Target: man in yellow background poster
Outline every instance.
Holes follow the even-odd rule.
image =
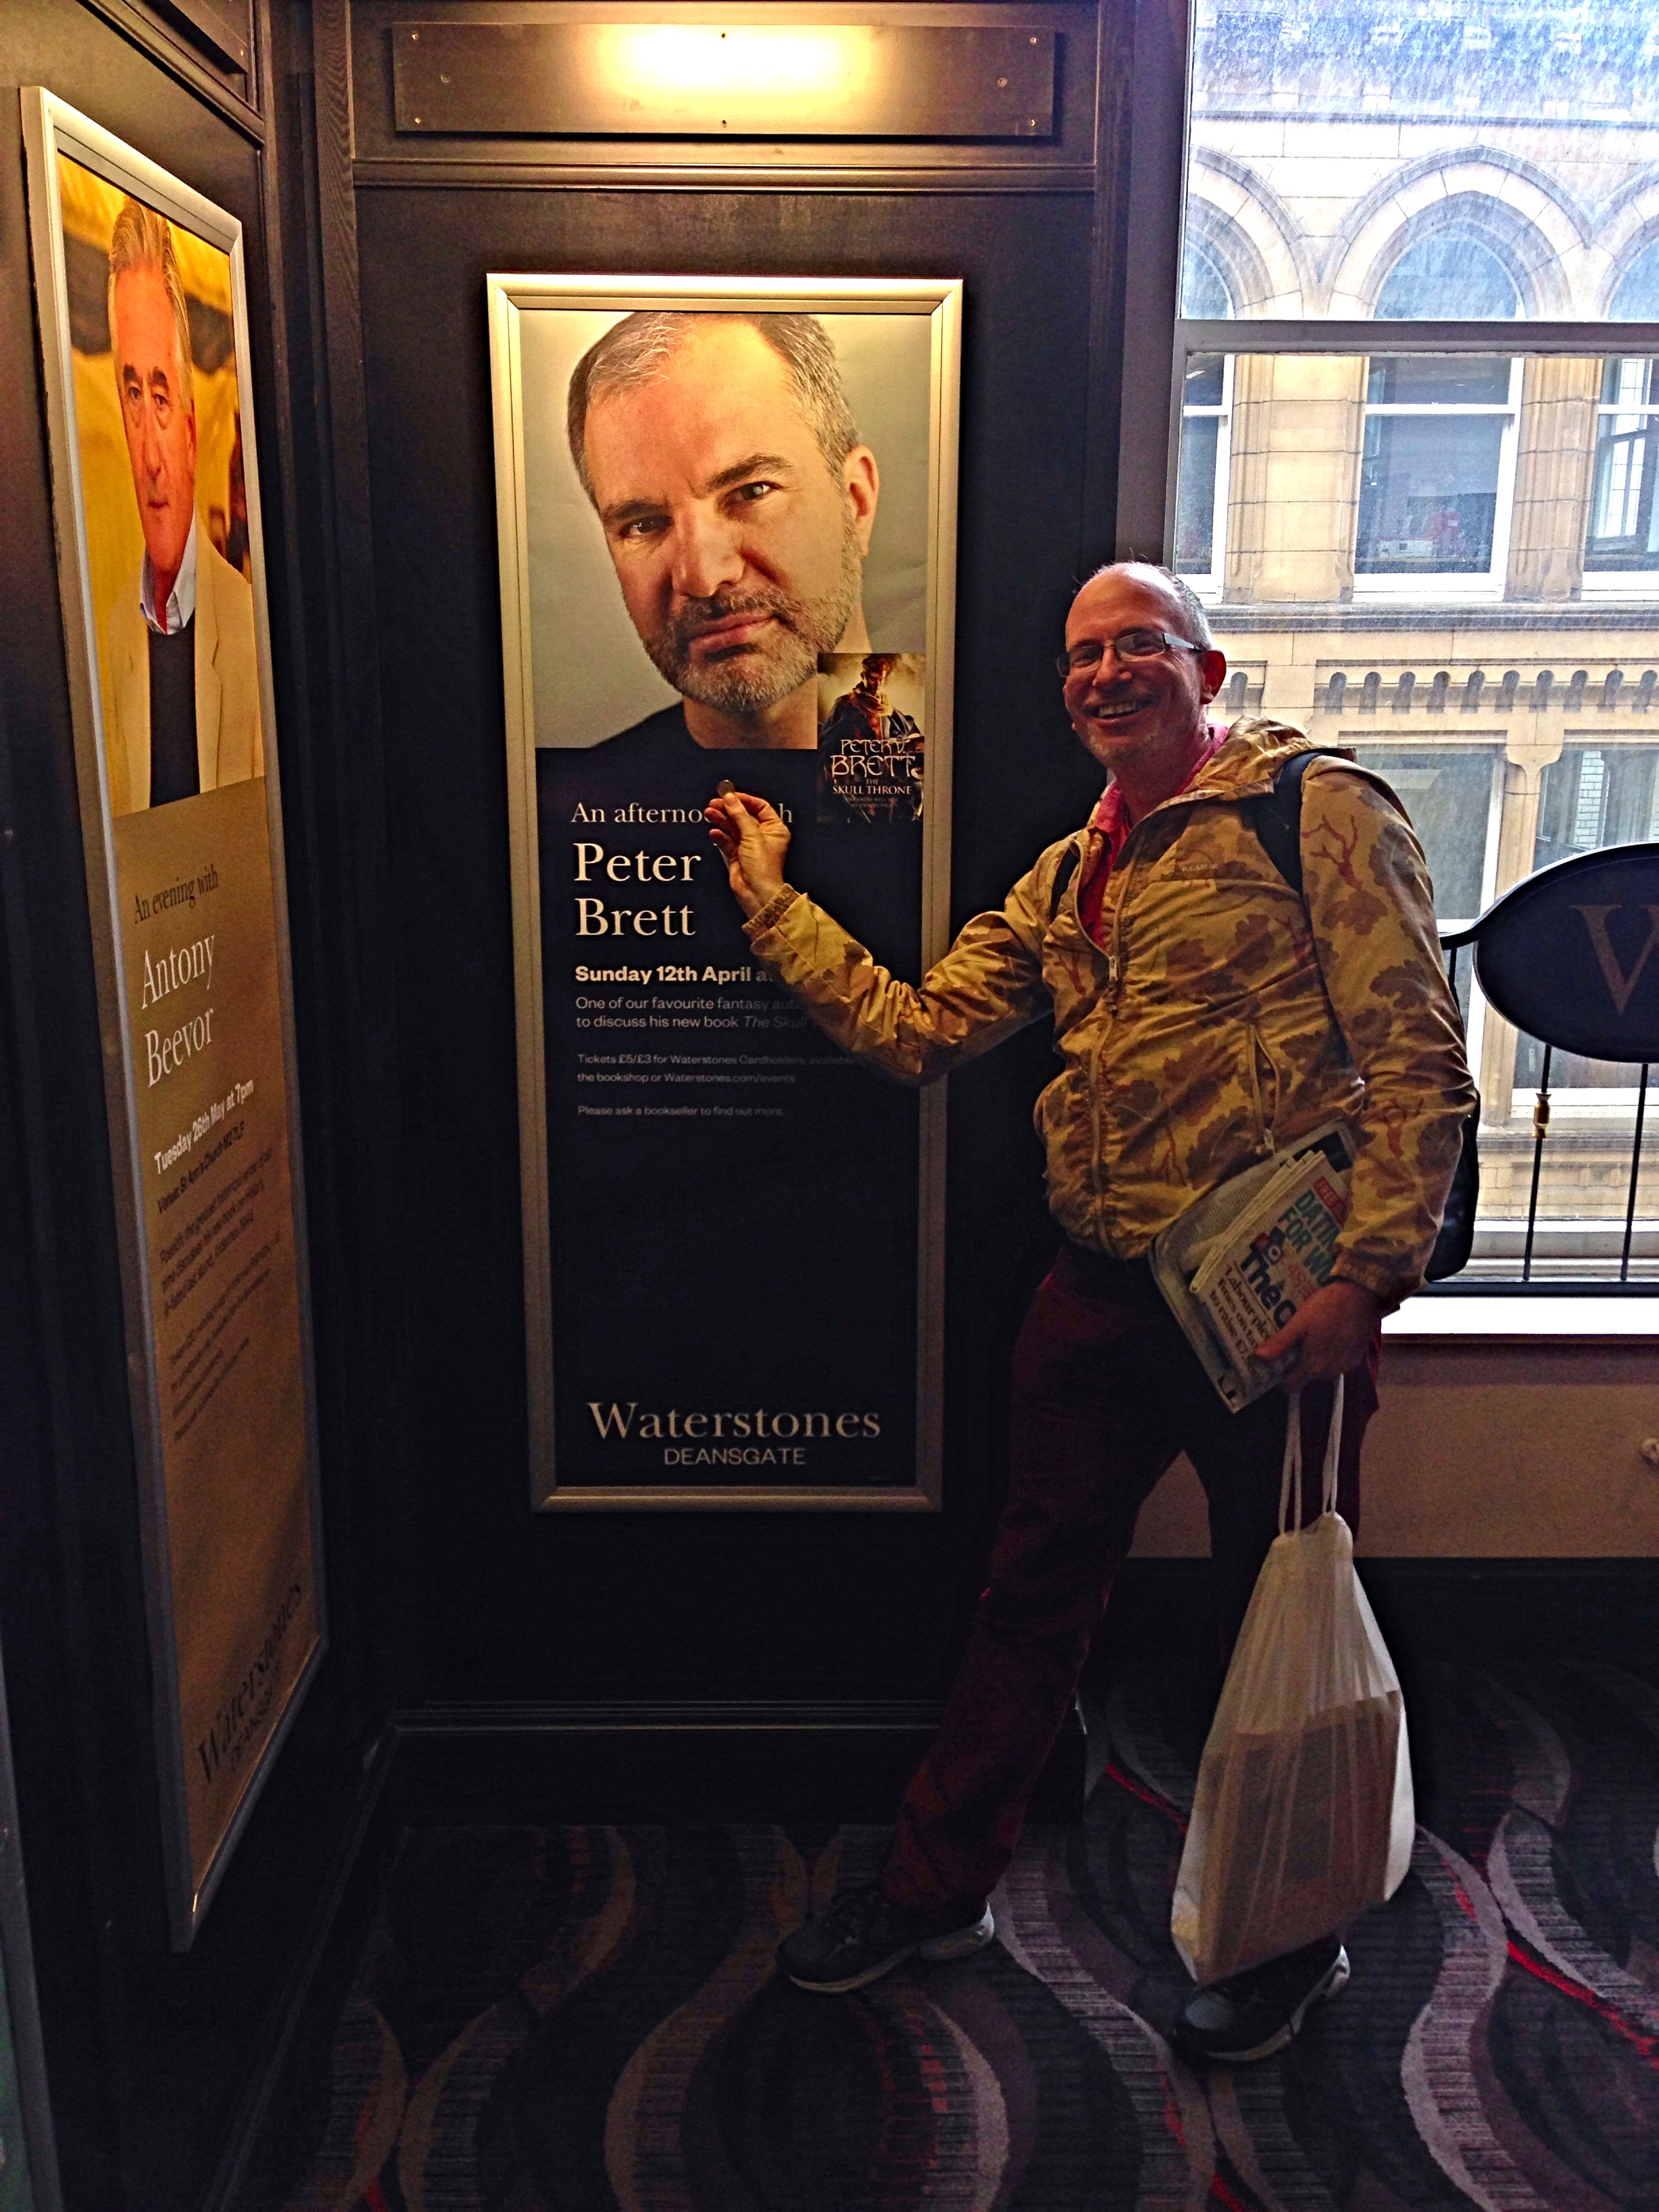
[[[199,419],[191,301],[209,327],[228,323],[228,265],[223,254],[183,234],[143,203],[79,171],[64,196],[66,226],[106,246],[108,362],[77,358],[77,399],[89,399],[105,376],[113,384],[128,468],[112,471],[107,408],[79,408],[88,529],[99,617],[106,753],[112,814],[137,811],[264,774],[258,669],[251,583],[222,549],[245,555],[246,530],[235,527],[237,415],[234,356],[211,372],[215,404],[207,435]],[[202,499],[210,485],[217,494],[205,514]]]

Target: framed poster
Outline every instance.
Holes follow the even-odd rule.
[[[59,566],[119,1231],[173,1942],[186,1948],[324,1648],[314,1415],[280,813],[240,223],[46,91],[24,89],[30,224],[48,409]]]
[[[955,280],[497,276],[488,278],[507,700],[532,1503],[543,1508],[761,1507],[936,1510],[941,1457],[944,1088],[905,1091],[847,1060],[752,958],[702,811],[722,781],[771,799],[792,825],[789,872],[898,973],[916,979],[947,944],[960,283]]]

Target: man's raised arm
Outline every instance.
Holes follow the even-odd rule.
[[[976,1056],[1042,1014],[1048,1003],[1042,979],[1043,884],[1051,884],[1060,847],[1052,848],[1014,888],[1000,910],[975,916],[918,988],[897,980],[811,900],[789,885],[784,873],[790,831],[769,802],[750,794],[729,791],[714,799],[705,811],[754,952],[836,1043],[902,1082],[926,1083],[960,1060]]]

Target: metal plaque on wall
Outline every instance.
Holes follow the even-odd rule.
[[[895,972],[916,979],[947,944],[960,283],[954,280],[501,276],[489,277],[511,820],[532,1486],[537,1507],[937,1509],[941,1449],[944,1090],[902,1091],[848,1062],[754,960],[702,811],[722,784],[769,800],[791,830],[790,880],[817,895]]]
[[[276,740],[240,222],[48,93],[24,91],[31,235],[47,400],[63,609],[106,1078],[137,1462],[142,1487],[144,1565],[172,1940],[187,1948],[324,1649],[313,1373]]]
[[[977,140],[1048,138],[1055,130],[1057,40],[1054,31],[976,25],[650,21],[623,18],[602,21],[400,22],[391,30],[396,128],[408,134],[605,137],[688,136]]]

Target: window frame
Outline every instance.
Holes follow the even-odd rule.
[[[1399,602],[1434,605],[1502,602],[1506,588],[1517,460],[1524,356],[1512,357],[1505,400],[1482,403],[1362,402],[1362,441],[1372,420],[1499,419],[1501,425],[1496,482],[1491,558],[1485,571],[1422,573],[1358,571],[1357,557],[1352,596],[1356,604]],[[1363,491],[1356,507],[1356,519],[1363,510]]]
[[[1591,478],[1587,509],[1583,566],[1580,586],[1581,600],[1594,602],[1659,599],[1659,553],[1656,553],[1651,568],[1590,569],[1590,526],[1599,490],[1604,425],[1609,418],[1639,416],[1649,436],[1648,462],[1652,475],[1659,477],[1659,399],[1634,407],[1599,399],[1596,404],[1596,434],[1591,459]],[[1659,503],[1659,483],[1650,483],[1650,509]],[[1606,358],[1633,358],[1620,353]]]
[[[1224,592],[1227,557],[1234,376],[1234,356],[1222,356],[1222,396],[1216,404],[1189,405],[1185,398],[1184,378],[1182,401],[1182,431],[1190,419],[1213,419],[1218,423],[1212,491],[1211,562],[1206,572],[1182,568],[1177,571],[1206,605],[1220,600]],[[1175,524],[1170,525],[1170,557],[1173,562]]]

